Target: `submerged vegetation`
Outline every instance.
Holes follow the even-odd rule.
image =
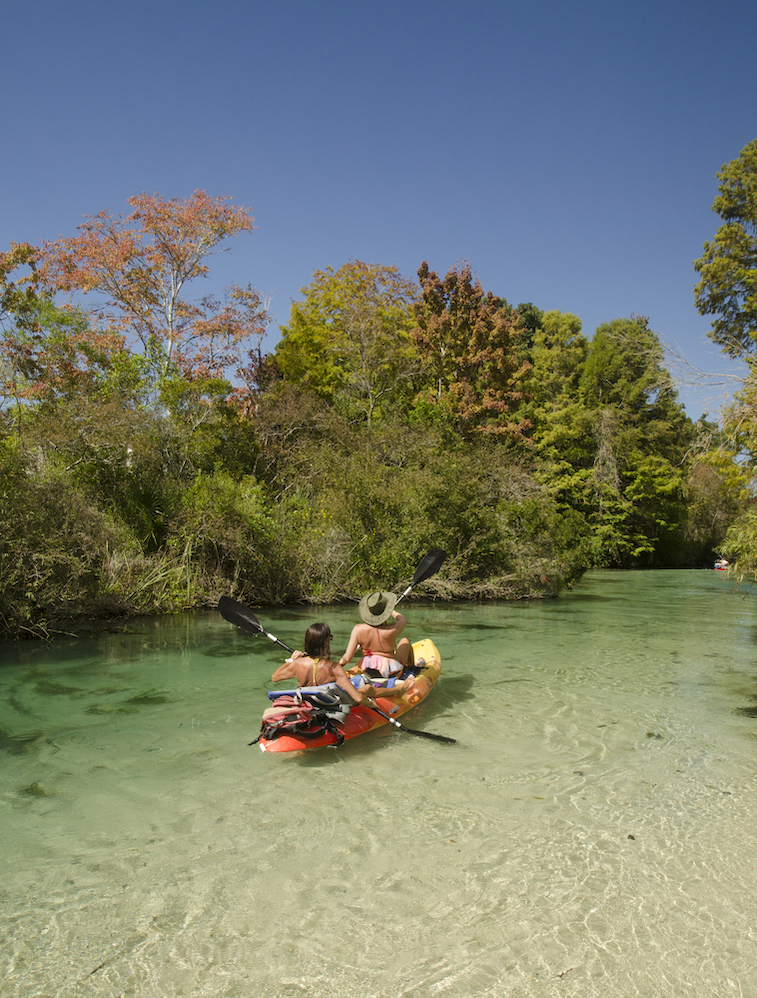
[[[253,604],[337,601],[409,579],[426,549],[444,547],[450,558],[423,590],[439,598],[512,598],[553,595],[591,566],[695,566],[709,564],[734,520],[749,530],[747,475],[715,424],[687,418],[664,367],[661,343],[643,315],[613,319],[587,339],[576,316],[509,301],[483,289],[466,265],[439,276],[423,261],[413,281],[391,267],[354,261],[316,273],[293,308],[274,353],[263,356],[260,347],[268,320],[253,288],[231,288],[224,299],[190,299],[187,285],[207,272],[206,256],[223,241],[253,228],[248,211],[198,191],[187,201],[140,194],[124,219],[101,213],[85,221],[78,236],[37,247],[17,243],[0,259],[0,635],[45,635],[74,630],[85,620],[215,605],[223,593]]]

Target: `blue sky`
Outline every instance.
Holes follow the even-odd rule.
[[[719,224],[711,209],[720,168],[757,135],[757,5],[751,0],[662,0],[557,2],[366,0],[217,0],[213,5],[187,0],[124,0],[118,3],[40,0],[3,6],[0,57],[4,125],[0,156],[0,247],[73,234],[85,214],[127,212],[126,197],[142,191],[182,198],[201,188],[249,207],[258,227],[213,261],[214,282],[251,283],[270,299],[273,321],[265,346],[273,348],[291,303],[317,270],[353,259],[396,266],[410,278],[424,259],[437,273],[466,260],[484,286],[512,302],[575,313],[589,337],[600,323],[635,313],[647,315],[658,334],[704,371],[739,374],[706,336],[710,321],[693,307],[694,261]],[[691,416],[720,406],[717,386],[698,393],[681,382],[681,396]]]

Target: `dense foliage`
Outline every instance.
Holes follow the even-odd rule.
[[[710,335],[726,354],[744,359],[749,368],[741,389],[723,414],[722,431],[711,443],[708,456],[709,468],[719,468],[726,495],[721,494],[720,505],[729,528],[720,549],[735,565],[736,573],[757,580],[757,514],[754,507],[757,484],[755,469],[757,465],[757,315],[757,142],[756,138],[745,146],[738,157],[724,165],[718,174],[719,192],[712,206],[723,222],[712,241],[705,243],[702,257],[693,264],[701,277],[694,290],[696,304],[701,313],[714,316]]]
[[[224,239],[252,229],[248,213],[199,192],[185,202],[140,195],[125,220],[100,214],[84,222],[81,235],[36,249],[21,243],[0,256],[0,634],[46,634],[79,627],[83,619],[214,605],[224,592],[251,604],[340,600],[408,580],[424,552],[438,546],[450,552],[442,572],[423,586],[438,598],[508,598],[552,595],[590,566],[706,565],[745,503],[743,472],[712,424],[694,425],[685,415],[664,368],[660,342],[643,316],[612,320],[586,339],[577,316],[510,303],[483,289],[466,265],[439,277],[423,262],[413,282],[391,267],[354,261],[316,273],[292,311],[274,355],[260,354],[265,316],[255,291],[233,288],[225,301],[189,297],[190,280],[205,273],[204,257]]]
[[[736,356],[753,356],[757,351],[757,138],[744,147],[739,157],[724,165],[718,174],[719,192],[712,207],[723,221],[712,242],[705,242],[702,256],[693,264],[702,277],[695,287],[695,300],[700,313],[714,315],[710,336],[726,353]]]

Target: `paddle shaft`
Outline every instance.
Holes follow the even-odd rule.
[[[408,728],[399,721],[376,706],[370,705],[366,705],[380,715],[400,730],[404,732],[451,744],[458,744],[454,738],[420,730]]]

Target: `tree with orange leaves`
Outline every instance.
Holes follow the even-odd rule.
[[[262,338],[268,318],[259,294],[250,286],[229,288],[223,301],[209,295],[193,301],[186,296],[188,283],[208,274],[207,257],[217,252],[222,242],[243,232],[253,231],[253,220],[247,208],[231,205],[229,197],[211,197],[204,191],[196,191],[189,199],[164,199],[159,195],[140,194],[126,199],[133,210],[125,216],[114,217],[103,211],[88,217],[79,228],[81,235],[44,243],[40,255],[40,273],[46,285],[56,292],[98,294],[98,303],[88,311],[96,323],[137,337],[159,380],[178,370],[186,378],[219,378],[240,362],[241,351],[252,340]]]
[[[503,298],[484,292],[480,282],[474,279],[468,264],[450,269],[442,280],[424,261],[418,271],[422,296],[415,308],[417,325],[411,334],[433,380],[432,404],[450,413],[463,434],[481,433],[519,441],[527,428],[518,411],[523,395],[522,382],[531,364],[518,360],[517,349],[522,337],[519,317]],[[420,399],[429,401],[429,392]]]
[[[90,329],[85,316],[77,309],[56,307],[49,292],[40,281],[39,250],[27,243],[12,244],[10,251],[0,253],[0,411],[13,404],[18,414],[20,404],[71,394],[93,379],[95,372],[119,346],[118,338],[108,335],[99,335]]]

